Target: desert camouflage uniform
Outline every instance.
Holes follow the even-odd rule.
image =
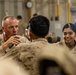
[[[65,71],[66,72],[70,75],[75,75],[76,73],[75,69],[76,71],[76,62],[75,57],[72,53],[71,54],[69,50],[62,49],[60,46],[60,48],[54,44],[52,44],[46,43],[48,42],[44,39],[40,39],[42,38],[32,41],[34,42],[28,43],[24,43],[18,45],[18,47],[17,45],[15,49],[11,49],[6,55],[5,57],[11,57],[12,55],[13,60],[16,60],[19,65],[23,66],[23,67],[26,71],[30,72],[31,75],[39,75],[39,70],[38,63],[39,59],[42,60],[43,58],[46,59],[55,60],[61,67],[62,65],[62,67]]]
[[[66,50],[52,44],[52,45],[49,45],[43,48],[40,57],[38,58],[38,70],[39,70],[39,72],[43,71],[44,72],[44,70],[42,70],[42,69],[44,69],[45,67],[43,67],[43,64],[41,64],[41,61],[44,61],[44,60],[49,60],[50,62],[51,60],[55,61],[64,70],[65,73],[67,73],[66,75],[76,75],[76,57],[74,56],[74,54],[71,53],[69,50]],[[56,74],[56,75],[62,75],[62,74]],[[48,62],[45,62],[49,64]],[[46,73],[45,75],[47,75]],[[46,64],[44,65],[45,66]],[[52,70],[52,67],[51,67]],[[44,63],[44,62],[43,62]],[[40,64],[41,64],[41,65]],[[40,66],[39,66],[40,65]],[[42,66],[42,67],[41,67]],[[40,67],[41,67],[41,68]],[[42,67],[43,67],[43,68]],[[42,68],[42,69],[41,69]],[[41,70],[41,71],[40,70]],[[41,74],[40,74],[41,75]]]
[[[26,24],[22,19],[19,23],[18,28],[19,26],[18,34],[22,36],[25,36],[25,30],[27,26],[27,22]]]
[[[57,36],[51,33],[50,33],[44,38],[48,39],[46,38],[51,37],[52,41],[51,43],[56,43],[57,41]]]
[[[37,62],[37,57],[39,57],[41,52],[41,49],[47,45],[49,44],[46,39],[40,38],[36,40],[33,40],[33,42],[29,43],[30,42],[26,43],[22,43],[17,46],[16,46],[15,50],[13,47],[7,54],[6,57],[14,56],[13,57],[13,59],[16,60],[23,65],[24,65],[24,68],[28,71],[29,71],[31,75],[38,75],[37,64],[36,66]]]
[[[76,45],[72,47],[68,47],[65,43],[66,42],[63,41],[56,43],[57,46],[62,48],[63,49],[68,50],[74,54],[75,56],[76,54]]]
[[[7,47],[6,52],[3,50],[1,45],[4,43],[3,34],[1,34],[0,37],[0,57],[6,54],[10,49],[8,48]],[[21,42],[29,42],[28,39],[22,36],[20,36]],[[13,45],[12,49],[14,47],[15,48]]]

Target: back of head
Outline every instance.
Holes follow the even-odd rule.
[[[49,43],[53,43],[52,40],[52,38],[50,37],[48,37],[46,38]]]
[[[17,19],[13,16],[9,15],[7,16],[5,16],[2,21],[2,26],[4,26],[6,19],[8,22],[8,19],[15,20]]]
[[[23,16],[19,15],[17,17],[18,21],[20,19],[22,19],[22,17]]]
[[[36,36],[40,37],[44,37],[48,34],[49,28],[49,24],[50,26],[49,20],[44,16],[39,15],[37,16],[32,18],[29,23],[30,25],[30,31],[36,35]]]
[[[39,14],[35,13],[34,12],[33,17],[35,17]]]
[[[61,37],[57,36],[57,42],[61,41]]]

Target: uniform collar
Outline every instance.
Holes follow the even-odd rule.
[[[43,41],[47,42],[48,41],[44,38],[40,38],[32,40],[32,42],[39,41]]]

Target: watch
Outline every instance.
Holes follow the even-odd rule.
[[[26,7],[28,8],[32,8],[33,4],[31,1],[27,1],[29,2],[26,2]]]

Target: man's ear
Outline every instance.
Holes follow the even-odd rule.
[[[4,26],[3,28],[2,26],[2,31],[5,32]]]
[[[32,38],[33,33],[30,31],[29,34],[30,37]]]
[[[35,39],[37,37],[34,33],[30,31],[30,35],[29,33],[31,39]]]

